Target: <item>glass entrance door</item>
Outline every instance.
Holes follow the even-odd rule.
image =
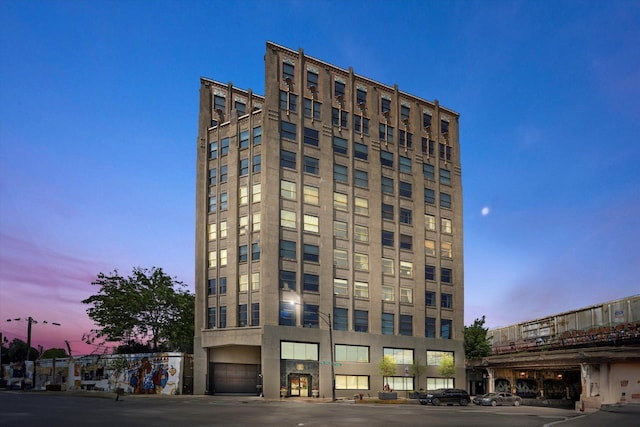
[[[310,375],[300,374],[291,374],[289,377],[289,384],[290,396],[295,397],[310,397],[310,386],[309,388],[310,380]]]

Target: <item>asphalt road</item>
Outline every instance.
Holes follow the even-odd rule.
[[[615,425],[614,427],[639,426],[640,413],[602,413],[584,414],[569,410],[540,407],[505,407],[447,406],[437,407],[412,404],[355,404],[289,399],[271,401],[258,398],[195,396],[125,396],[122,401],[116,402],[112,396],[91,395],[79,396],[62,393],[40,392],[6,392],[0,392],[0,426],[42,427],[107,426],[111,427],[170,426],[279,426],[284,427],[351,426],[402,426],[425,425],[430,427],[451,426],[495,427],[540,427],[544,426],[563,427]]]

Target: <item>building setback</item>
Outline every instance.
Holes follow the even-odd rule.
[[[464,385],[463,317],[464,297],[462,195],[457,112],[378,82],[295,51],[266,42],[264,96],[205,78],[201,78],[196,187],[196,308],[194,354],[194,393],[264,393],[265,397],[292,396],[333,396],[373,395],[387,385],[397,391]],[[440,361],[448,354],[454,357],[455,376],[446,378],[439,374]],[[396,361],[395,374],[383,378],[377,366],[386,354]]]

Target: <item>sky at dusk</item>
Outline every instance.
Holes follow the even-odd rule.
[[[97,349],[82,343],[81,336],[93,327],[81,301],[99,290],[91,284],[99,272],[129,274],[133,267],[156,267],[194,288],[195,172],[199,78],[204,76],[264,95],[264,52],[268,40],[314,57],[429,100],[459,112],[464,204],[465,325],[486,314],[487,327],[503,326],[640,293],[640,1],[624,1],[301,1],[94,1],[0,0],[0,329],[8,339],[26,339],[28,316],[34,317],[32,346],[63,347],[68,339],[74,354],[88,354]]]

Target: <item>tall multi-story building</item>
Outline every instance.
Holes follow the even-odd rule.
[[[354,73],[290,49],[268,42],[265,51],[265,96],[205,78],[201,78],[196,190],[196,297],[194,393],[253,393],[263,391],[265,396],[352,396],[359,393],[372,395],[387,386],[397,391],[453,386],[464,387],[463,314],[464,299],[462,197],[458,118],[455,111]],[[395,361],[395,373],[383,377],[378,365],[388,355]],[[441,375],[440,364],[449,355],[454,357],[455,375]]]

